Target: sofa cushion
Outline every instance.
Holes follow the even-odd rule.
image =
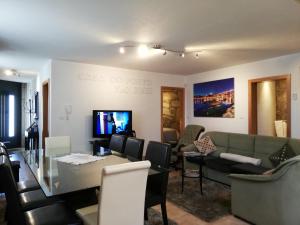
[[[292,139],[289,139],[288,143],[289,145],[296,154],[296,155],[300,155],[300,141],[299,139],[295,139],[291,138]]]
[[[273,137],[269,136],[262,136],[258,135],[256,136],[255,137],[255,144],[254,157],[262,159],[262,163],[261,166],[269,168],[271,168],[274,166],[273,165],[270,160],[269,157],[271,154],[278,151],[287,143],[288,139],[284,138]]]
[[[246,163],[240,163],[242,164],[237,164],[232,166],[231,169],[231,173],[246,174],[262,174],[267,171],[271,169],[260,166],[256,166],[252,164]]]
[[[281,163],[287,160],[296,156],[295,152],[293,151],[289,145],[290,144],[286,144],[278,151],[272,154],[269,158],[272,163],[274,167],[276,167]]]
[[[219,150],[223,152],[227,152],[228,146],[228,142],[229,134],[224,132],[208,132],[204,134],[203,137],[208,136],[210,137],[212,141],[215,145],[217,148],[217,150]]]
[[[231,153],[247,156],[253,157],[254,155],[254,136],[252,135],[242,134],[238,134],[230,133],[229,136],[229,145],[228,152]]]
[[[204,162],[205,166],[211,169],[213,169],[222,172],[226,173],[230,173],[231,171],[231,167],[236,164],[238,164],[238,162],[236,162],[220,158],[216,157],[208,156],[204,158]]]

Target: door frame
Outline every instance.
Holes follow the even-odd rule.
[[[182,110],[182,114],[180,118],[181,121],[180,126],[180,133],[181,135],[185,127],[185,88],[181,87],[175,87],[165,86],[161,86],[161,141],[163,141],[163,92],[169,90],[179,90],[181,94],[182,101],[180,102]]]
[[[42,103],[43,111],[43,122],[42,139],[42,148],[45,149],[45,138],[48,137],[49,137],[49,90],[50,82],[51,81],[47,80],[42,83],[42,93],[43,105]]]
[[[257,84],[266,81],[286,80],[287,84],[287,137],[291,137],[291,74],[286,74],[282,75],[272,76],[254,79],[248,81],[248,133],[251,134],[257,134]]]

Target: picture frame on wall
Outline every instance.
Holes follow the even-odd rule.
[[[230,118],[234,118],[235,116],[234,80],[234,78],[227,78],[229,79],[216,80],[207,82],[197,83],[193,84],[193,93],[194,113],[194,117],[213,117]]]

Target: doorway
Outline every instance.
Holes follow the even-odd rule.
[[[22,84],[20,83],[0,80],[0,141],[5,143],[8,148],[17,148],[21,147],[21,95],[22,91],[21,90]]]
[[[174,87],[161,87],[161,138],[162,142],[174,141],[172,140],[165,140],[167,139],[165,134],[175,134],[176,138],[180,137],[184,129],[185,125],[184,121],[185,117],[185,112],[184,105],[185,107],[184,96],[184,88]],[[171,137],[169,138],[173,138],[175,137]]]
[[[45,81],[42,86],[43,102],[43,123],[42,140],[42,148],[45,149],[45,138],[49,136],[49,117],[48,119],[49,113],[49,81]]]
[[[249,96],[249,113],[248,111],[249,119],[249,134],[255,134],[271,136],[286,137],[291,137],[291,75],[279,75],[259,79],[249,80],[248,84]]]

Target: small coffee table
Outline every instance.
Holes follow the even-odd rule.
[[[190,153],[184,153],[183,156],[185,159],[185,157],[189,157],[191,161],[192,162],[196,163],[199,165],[199,169],[198,170],[194,170],[186,171],[184,165],[184,159],[182,161],[182,192],[183,194],[184,186],[184,178],[197,178],[199,179],[201,195],[203,195],[202,182],[203,176],[202,167],[204,163],[204,159],[205,155],[199,152],[200,153],[196,152],[192,154]]]

